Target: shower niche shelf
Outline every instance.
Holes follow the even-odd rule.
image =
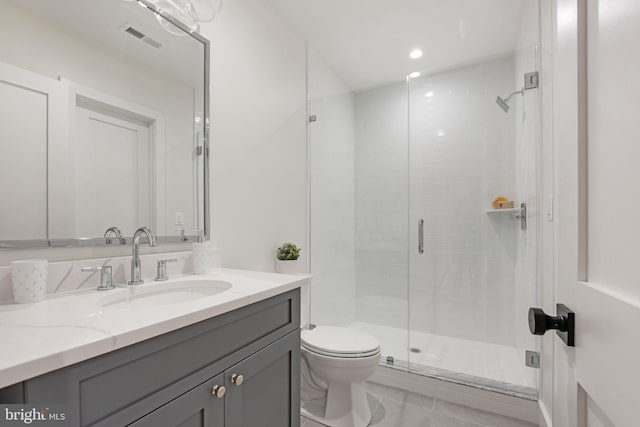
[[[520,222],[520,226],[521,230],[526,231],[527,227],[527,207],[526,203],[521,203],[519,208],[490,209],[485,212],[490,215],[494,215],[498,213],[509,213],[514,214],[514,218]]]
[[[520,207],[516,208],[512,208],[496,209],[492,209],[486,210],[487,215],[488,214],[507,213],[520,213],[521,209]]]

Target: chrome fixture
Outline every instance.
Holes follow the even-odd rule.
[[[520,208],[520,213],[515,216],[516,219],[520,221],[521,230],[526,231],[527,227],[527,207],[526,203],[521,203]]]
[[[98,291],[102,291],[114,289],[115,287],[112,280],[112,266],[103,266],[99,267],[87,267],[81,268],[81,272],[95,272],[100,271],[101,275],[100,280],[100,284],[97,288]]]
[[[164,259],[166,260],[161,260],[157,261],[157,275],[155,279],[153,280],[158,281],[164,281],[168,280],[168,277],[166,273],[166,264],[172,262],[177,262],[177,259]]]
[[[510,107],[508,104],[508,102],[511,98],[512,97],[517,94],[520,94],[524,96],[524,89],[518,91],[516,91],[511,94],[505,99],[503,99],[499,96],[497,97],[496,102],[501,109],[506,113],[508,111]]]
[[[526,73],[524,77],[524,85],[522,89],[514,92],[509,95],[505,100],[499,96],[497,97],[496,102],[501,109],[506,113],[507,113],[510,107],[508,103],[513,96],[517,94],[524,96],[525,90],[528,90],[538,88],[539,84],[539,75],[537,71],[535,72]]]
[[[141,235],[144,234],[147,236],[149,245],[151,247],[156,247],[156,240],[152,231],[146,227],[141,227],[134,233],[132,241],[132,249],[131,272],[131,281],[128,282],[129,285],[139,285],[145,283],[141,278],[141,262],[139,252],[139,243]]]
[[[418,252],[419,254],[423,254],[424,250],[424,220],[419,218],[418,223]]]
[[[116,226],[112,226],[107,229],[104,234],[105,242],[107,244],[112,244],[112,239],[109,234],[114,234],[115,236],[118,240],[119,244],[123,245],[126,244],[126,240],[123,235],[120,229]]]

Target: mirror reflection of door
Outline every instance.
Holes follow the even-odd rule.
[[[79,101],[76,106],[75,117],[76,152],[75,159],[76,181],[76,233],[79,238],[101,236],[109,226],[118,225],[126,235],[130,234],[141,225],[154,226],[151,216],[151,139],[150,124],[133,117],[84,104]]]

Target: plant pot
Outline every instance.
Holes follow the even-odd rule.
[[[275,259],[275,269],[276,273],[285,274],[299,274],[299,260],[281,260]]]

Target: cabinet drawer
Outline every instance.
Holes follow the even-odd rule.
[[[131,422],[198,384],[299,327],[299,290],[292,291],[125,348],[36,378],[26,382],[25,393],[27,403],[34,402],[62,403],[69,405],[74,425],[111,425],[110,416],[117,413],[119,421],[126,414]]]

